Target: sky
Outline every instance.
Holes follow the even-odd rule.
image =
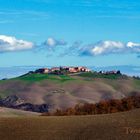
[[[19,66],[58,66],[67,65],[100,66],[98,67],[107,66],[114,66],[127,65],[140,66],[140,1],[138,0],[90,0],[0,0],[0,67]]]

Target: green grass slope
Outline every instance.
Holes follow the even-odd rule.
[[[63,82],[69,80],[73,80],[70,76],[66,75],[56,75],[50,74],[52,75],[46,74],[31,74],[29,75],[25,75],[14,79],[19,80],[20,80],[32,82],[37,82],[48,79],[49,80]]]
[[[84,116],[58,117],[36,117],[28,118],[24,117],[18,118],[0,118],[0,139],[5,140],[138,140],[140,137],[139,128],[140,130],[140,108],[135,110],[121,113],[117,113],[105,115]]]

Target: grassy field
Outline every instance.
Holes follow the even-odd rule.
[[[56,117],[28,117],[4,118],[0,118],[0,139],[3,140],[139,140],[140,136],[140,109],[139,109],[131,111],[119,113],[104,115],[86,116]]]
[[[38,82],[46,79],[51,80],[59,80],[60,82],[70,80],[74,80],[74,78],[73,78],[69,75],[62,75],[46,74],[28,74],[30,75],[25,75],[14,79],[27,81],[34,82]],[[114,79],[125,78],[123,79],[127,78],[126,76],[119,74],[111,74],[105,75],[107,74],[102,74],[94,72],[89,72],[89,73],[71,74],[72,75],[76,75],[81,77],[94,78],[103,78],[110,79]]]
[[[43,80],[47,80],[45,79],[49,80],[63,82],[68,80],[72,80],[74,79],[67,75],[60,75],[46,74],[31,74],[29,75],[22,76],[14,79],[19,80],[21,80],[31,82],[39,82]]]

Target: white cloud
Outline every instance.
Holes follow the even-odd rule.
[[[55,40],[52,38],[48,38],[46,42],[47,45],[52,47],[56,46],[56,40]]]
[[[128,42],[126,46],[131,48],[136,47],[140,47],[140,43],[138,43]]]
[[[113,52],[118,52],[124,48],[124,44],[120,42],[110,41],[100,41],[102,42],[98,42],[91,50],[91,53],[95,55],[103,54]]]
[[[84,55],[92,55],[96,56],[97,55],[101,55],[115,53],[126,53],[130,52],[135,53],[139,53],[140,51],[140,44],[138,43],[129,42],[127,43],[123,43],[119,41],[99,41],[101,42],[97,42],[97,43],[92,45],[88,45],[83,49],[82,50],[81,54]]]
[[[0,35],[0,52],[5,52],[18,51],[32,49],[34,46],[35,45],[31,42],[26,41],[22,40],[19,40],[14,37],[2,35]]]
[[[45,46],[50,47],[63,46],[67,44],[66,42],[62,40],[58,40],[54,38],[51,37],[47,39],[44,43]]]

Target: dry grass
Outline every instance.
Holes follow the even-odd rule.
[[[0,121],[0,140],[138,140],[140,137],[140,109],[136,109],[136,110],[120,113],[110,114],[104,115],[86,116],[82,116],[60,117],[31,117],[25,118],[27,117],[11,118],[1,118]],[[135,129],[139,130],[139,132],[127,133],[125,127],[131,127],[131,129]]]
[[[0,118],[3,117],[23,117],[24,116],[28,117],[37,116],[41,114],[39,113],[32,112],[19,110],[9,108],[1,107],[0,108]]]

